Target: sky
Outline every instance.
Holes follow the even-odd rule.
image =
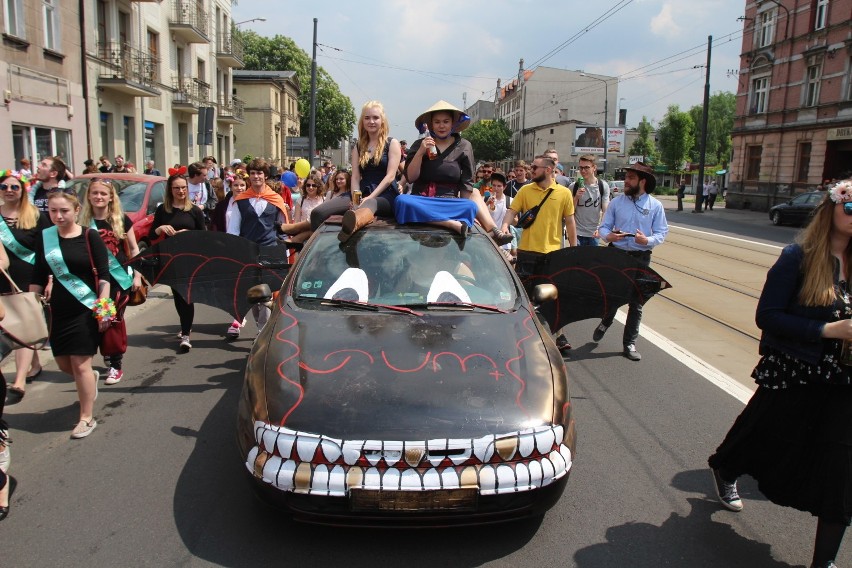
[[[441,98],[463,109],[480,99],[493,100],[498,78],[504,84],[517,76],[520,58],[529,71],[538,65],[620,77],[617,94],[609,90],[609,108],[627,108],[627,127],[635,127],[644,115],[656,126],[672,103],[685,110],[703,101],[708,36],[713,35],[710,81],[710,92],[736,92],[742,37],[745,0],[556,0],[549,2],[522,0],[373,0],[368,2],[335,0],[313,3],[284,0],[237,0],[231,11],[235,23],[262,16],[267,20],[242,23],[240,29],[251,29],[263,36],[286,35],[311,56],[313,37],[313,18],[317,18],[317,64],[326,70],[351,100],[357,117],[365,101],[382,101],[394,138],[415,139],[414,119]]]

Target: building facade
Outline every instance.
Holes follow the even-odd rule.
[[[732,134],[733,154],[730,166],[730,184],[727,194],[727,206],[764,210],[797,194],[814,189],[826,180],[848,177],[852,169],[852,0],[768,0],[746,2],[735,122]]]
[[[235,139],[242,156],[264,157],[273,164],[287,168],[290,162],[299,158],[302,154],[291,156],[287,154],[287,139],[300,137],[300,116],[298,108],[299,84],[295,71],[249,71],[242,70],[233,72],[235,94],[245,102],[244,110],[245,122],[235,127],[234,132]]]
[[[495,120],[495,105],[493,101],[479,100],[472,105],[466,108],[464,112],[470,117],[471,124],[474,124],[480,121],[487,120]]]
[[[161,172],[176,163],[185,164],[211,154],[224,163],[233,157],[233,125],[243,123],[243,102],[233,96],[232,69],[243,66],[243,48],[234,32],[229,0],[167,0],[159,1],[95,0],[84,2],[49,0],[6,0],[3,12],[3,38],[2,87],[8,98],[6,116],[0,120],[0,127],[13,135],[0,138],[0,148],[11,139],[13,146],[7,155],[34,160],[53,154],[64,157],[73,171],[80,171],[84,159],[122,155],[141,171],[146,160],[154,160]]]

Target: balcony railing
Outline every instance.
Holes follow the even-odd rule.
[[[229,31],[219,33],[217,39],[217,57],[223,64],[233,68],[242,68],[244,65],[244,46],[242,40],[235,34]]]
[[[113,42],[104,42],[97,45],[100,64],[99,86],[113,88],[135,96],[155,96],[159,94],[156,85],[159,79],[159,58],[153,56],[149,53],[133,47],[127,43]]]
[[[210,85],[195,78],[185,77],[174,77],[172,82],[173,94],[172,101],[175,108],[197,112],[197,108],[201,106],[207,106],[209,102]]]
[[[169,24],[170,29],[174,34],[188,43],[209,43],[210,39],[209,32],[210,22],[208,13],[200,3],[195,0],[173,0],[171,16]]]
[[[218,102],[218,120],[223,122],[240,123],[244,122],[244,110],[245,102],[235,97],[220,96]]]

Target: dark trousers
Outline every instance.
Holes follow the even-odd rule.
[[[189,335],[190,333],[194,318],[194,304],[186,302],[176,290],[172,288],[172,291],[175,307],[179,317],[182,335]]]
[[[639,333],[639,328],[643,311],[643,307],[638,298],[629,302],[628,307],[628,312],[624,328],[623,339],[623,346],[625,347],[635,343]],[[651,256],[651,251],[627,251],[627,253],[636,258],[640,263],[643,268],[649,268]],[[605,316],[602,323],[607,326],[613,323],[615,316],[615,310]]]
[[[712,210],[714,206],[716,200],[717,194],[709,194],[707,198],[707,203],[708,205],[710,210]]]
[[[683,195],[679,192],[678,191],[677,198],[677,210],[679,211],[683,211]]]

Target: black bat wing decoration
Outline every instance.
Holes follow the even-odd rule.
[[[559,292],[557,301],[543,303],[539,310],[548,322],[553,332],[572,322],[595,318],[600,319],[636,298],[643,304],[655,294],[672,286],[654,270],[643,266],[636,258],[614,247],[581,246],[561,249],[547,254],[544,273],[528,277],[532,284],[553,283]]]
[[[165,284],[170,286],[188,302],[205,304],[222,309],[237,319],[242,319],[250,309],[246,296],[248,289],[260,283],[267,283],[273,291],[279,289],[290,267],[286,255],[288,245],[263,247],[242,237],[220,232],[206,231],[186,231],[164,240],[146,249],[128,262],[138,270],[153,284]]]

